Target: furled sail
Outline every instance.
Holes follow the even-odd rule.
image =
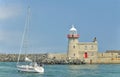
[[[32,60],[27,57],[25,57],[25,61],[32,62]]]

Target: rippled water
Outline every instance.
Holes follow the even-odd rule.
[[[18,72],[16,68],[16,63],[14,62],[0,62],[0,77],[120,77],[120,64],[109,64],[93,65],[46,65],[44,66],[45,70],[45,73],[44,74],[34,73],[28,73]]]

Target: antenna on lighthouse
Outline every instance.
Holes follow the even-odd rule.
[[[73,24],[72,27],[73,28],[75,28]]]

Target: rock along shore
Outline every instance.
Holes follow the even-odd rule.
[[[53,59],[55,58],[51,59],[47,57],[49,56],[46,54],[28,54],[27,57],[29,58],[33,61],[35,61],[39,64],[42,64],[40,63],[45,64],[76,64],[77,65],[82,64],[86,64],[84,62],[77,59],[78,60],[73,60],[71,61],[67,60],[63,60]],[[0,54],[0,62],[17,62],[19,54]],[[22,53],[19,61],[21,62],[25,61],[24,60],[25,55],[23,54]]]

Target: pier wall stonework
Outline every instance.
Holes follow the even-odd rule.
[[[19,54],[0,54],[0,62],[17,62]],[[47,58],[47,54],[28,54],[27,57],[34,61],[35,58],[37,61],[40,61],[46,58]],[[26,54],[21,54],[20,59],[20,61],[24,61],[25,55]]]
[[[99,64],[103,63],[106,64],[115,64],[120,63],[120,58],[98,58],[96,63]]]
[[[58,54],[52,53],[54,54],[50,53],[49,52],[48,57],[49,59],[53,59],[62,60],[66,60],[67,54],[63,54],[57,53]]]
[[[111,63],[120,63],[120,58],[119,57],[120,55],[117,53],[96,53],[96,56],[94,57],[95,56],[91,57],[91,56],[87,58],[82,59],[84,58],[79,58],[79,60],[83,61],[83,60],[88,64],[100,64],[104,63],[102,64],[106,63],[104,64]],[[58,53],[60,54],[49,54],[48,58],[52,58],[50,59],[56,58],[58,60],[63,60],[61,59],[67,60],[67,55],[66,54],[62,54]]]
[[[92,57],[94,58],[90,57],[84,59],[84,60],[87,64],[104,64],[115,63],[117,63],[115,64],[120,63],[120,56],[119,58],[120,55],[117,53],[97,53],[97,57],[96,58]],[[59,62],[65,60],[63,61],[67,61],[68,57],[67,59],[67,54],[59,54],[61,53],[56,54],[52,53],[54,54],[51,53],[47,54],[49,53],[45,54],[29,54],[28,57],[33,60],[35,59],[35,56],[38,63],[39,62],[47,63],[45,62],[49,63],[59,61]],[[18,57],[18,54],[0,54],[0,62],[16,62]],[[22,54],[21,57],[20,61],[24,61],[24,56],[26,55]],[[83,59],[79,59],[79,60],[83,60]]]

